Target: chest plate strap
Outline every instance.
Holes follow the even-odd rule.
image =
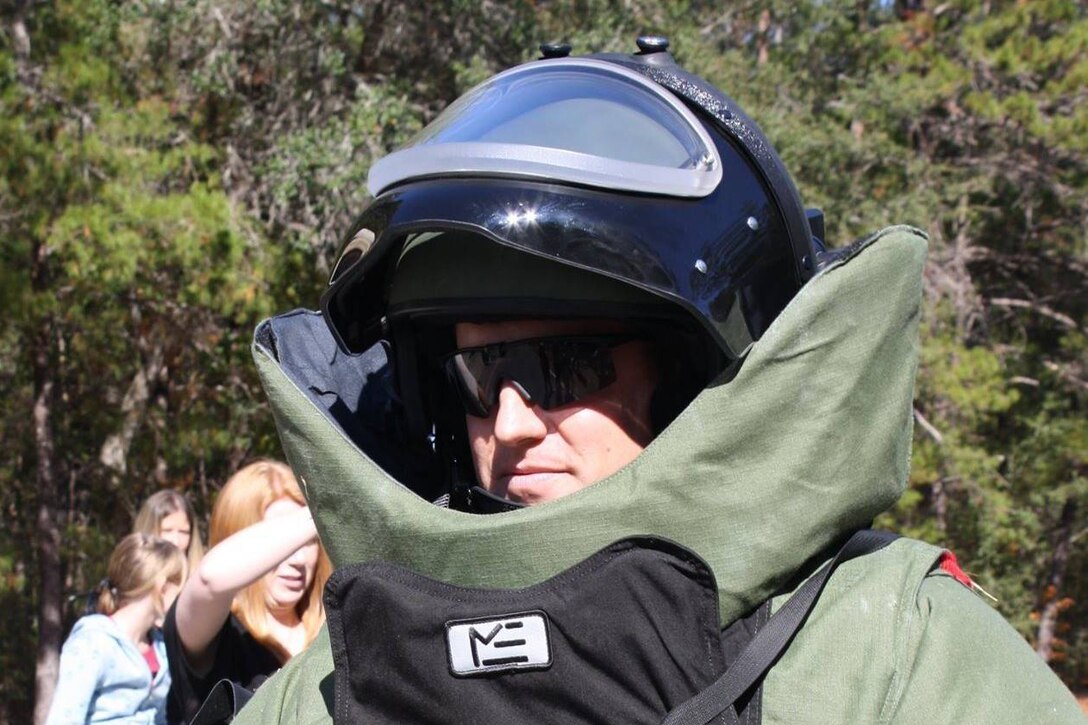
[[[845,561],[880,550],[899,537],[889,532],[862,530],[854,533],[834,558],[808,579],[756,635],[731,667],[711,685],[669,713],[661,725],[703,725],[723,715],[731,721],[736,722],[734,705],[766,672],[788,647],[810,612],[828,580],[838,565]]]

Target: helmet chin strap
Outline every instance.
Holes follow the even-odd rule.
[[[449,502],[449,508],[477,514],[487,514],[500,513],[525,508],[525,504],[517,503],[495,495],[476,485],[471,486],[457,487],[451,494]]]

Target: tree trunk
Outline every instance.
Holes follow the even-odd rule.
[[[370,74],[378,67],[384,41],[385,25],[389,10],[385,2],[378,2],[373,4],[368,8],[367,21],[364,26],[362,46],[356,60],[355,71],[361,74]]]
[[[933,513],[935,524],[943,540],[947,533],[948,528],[947,523],[948,510],[949,506],[948,493],[946,485],[952,480],[946,477],[941,477],[932,485],[930,493],[931,505]]]
[[[1051,563],[1051,570],[1043,590],[1041,598],[1040,618],[1036,641],[1036,651],[1043,660],[1049,662],[1052,657],[1058,616],[1061,610],[1062,597],[1060,596],[1072,548],[1073,530],[1076,511],[1076,502],[1070,498],[1064,504],[1057,532],[1056,541]]]
[[[53,698],[59,669],[59,659],[63,630],[63,579],[60,547],[59,504],[55,458],[55,446],[53,420],[53,399],[56,376],[53,363],[50,320],[44,319],[36,336],[33,358],[35,385],[33,420],[36,458],[37,508],[35,525],[39,586],[38,619],[38,644],[36,662],[34,723],[38,725],[45,722]]]
[[[119,431],[110,435],[101,447],[99,458],[102,464],[114,471],[114,486],[119,485],[120,477],[127,472],[128,453],[136,433],[145,416],[151,395],[151,386],[163,375],[164,363],[164,355],[161,345],[153,345],[145,357],[146,361],[141,360],[141,365],[134,376],[122,401],[123,420]]]
[[[46,720],[56,687],[63,631],[63,577],[61,557],[60,502],[55,456],[54,397],[57,378],[53,348],[54,321],[44,314],[28,337],[34,342],[30,360],[34,382],[34,397],[32,420],[36,462],[35,479],[37,493],[34,525],[38,572],[38,641],[35,670],[34,724],[41,725]],[[10,28],[20,83],[30,83],[31,41],[25,18],[32,8],[28,0],[16,0]],[[32,246],[30,272],[31,289],[38,294],[45,293],[49,283],[47,251],[43,244],[37,243]]]
[[[857,14],[857,30],[863,33],[869,31],[868,11],[869,13],[869,2],[866,0],[858,0],[855,5],[855,9]]]
[[[766,64],[769,59],[770,32],[772,17],[769,9],[764,9],[760,14],[757,27],[757,64],[761,66]]]
[[[895,0],[894,5],[894,10],[898,20],[905,21],[909,20],[919,13],[925,11],[925,4],[924,0]]]

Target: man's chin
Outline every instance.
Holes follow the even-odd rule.
[[[532,505],[554,500],[574,492],[582,487],[581,483],[569,473],[563,472],[548,472],[517,475],[506,477],[504,481],[505,485],[502,495],[510,501],[527,505]]]

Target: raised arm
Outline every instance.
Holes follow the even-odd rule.
[[[210,646],[229,615],[232,602],[238,592],[274,568],[300,548],[315,539],[317,534],[309,508],[303,506],[298,511],[265,520],[244,529],[225,539],[207,552],[194,574],[189,578],[178,597],[175,614],[178,635],[190,666],[199,672],[210,666],[215,653]]]

